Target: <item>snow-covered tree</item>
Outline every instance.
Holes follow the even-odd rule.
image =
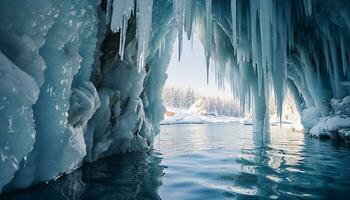
[[[214,115],[237,116],[239,115],[240,111],[238,103],[233,99],[227,99],[220,97],[204,96],[196,94],[193,88],[184,88],[170,87],[168,88],[164,88],[163,93],[163,104],[167,106],[172,107],[184,109],[189,109],[194,104],[200,100],[203,108],[206,112],[206,114]]]

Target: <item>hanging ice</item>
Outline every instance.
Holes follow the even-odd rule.
[[[149,42],[151,35],[152,16],[152,12],[153,0],[145,0],[141,1],[137,1],[138,8],[137,17],[138,45],[138,51],[137,55],[138,61],[138,71],[142,71],[141,70],[145,65],[149,50]]]
[[[178,37],[179,61],[181,57],[182,45],[182,41],[183,35],[182,37],[183,32],[183,28],[184,24],[183,25],[184,18],[183,20],[184,15],[184,11],[182,11],[186,8],[184,4],[185,4],[185,1],[183,0],[174,0],[174,9],[175,15],[176,25],[178,29]]]
[[[115,32],[120,32],[119,51],[120,58],[123,59],[124,55],[125,42],[127,29],[128,27],[128,21],[131,15],[134,10],[135,2],[134,0],[125,0],[119,1],[121,0],[113,0],[113,10],[111,17],[111,30]],[[112,0],[108,0],[107,7],[107,15],[106,13],[108,23],[110,15],[109,13],[111,8],[111,2]]]
[[[207,83],[209,83],[209,71],[210,63],[211,49],[211,45],[212,39],[211,41],[212,33],[212,23],[211,19],[212,13],[212,1],[210,0],[206,0],[205,5],[205,28],[205,39],[206,37],[205,44],[205,53],[206,57],[207,73]]]

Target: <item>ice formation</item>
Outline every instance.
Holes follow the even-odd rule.
[[[141,151],[150,147],[154,136],[158,133],[164,110],[161,101],[161,91],[166,79],[166,68],[170,58],[175,36],[179,38],[179,59],[184,30],[188,40],[196,35],[204,44],[208,72],[214,71],[218,88],[225,88],[225,82],[229,81],[235,98],[239,99],[243,110],[254,110],[254,131],[268,131],[269,118],[268,111],[269,94],[273,91],[278,113],[281,117],[286,87],[293,93],[305,130],[315,137],[339,138],[350,141],[350,72],[349,68],[350,58],[350,2],[339,0],[330,1],[324,0],[281,1],[273,0],[118,0],[20,0],[1,0],[0,5],[0,112],[0,126],[2,130],[0,137],[0,192],[26,187],[41,182],[52,180],[79,167],[84,162],[92,162],[103,156],[129,151]]]

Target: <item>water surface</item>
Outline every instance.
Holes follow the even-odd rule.
[[[272,126],[270,134],[252,133],[252,127],[236,123],[232,124],[179,125],[162,127],[162,133],[155,144],[155,148],[161,152],[163,157],[161,164],[168,167],[164,170],[165,175],[162,179],[162,185],[159,189],[160,196],[164,199],[271,199],[343,199],[350,198],[350,146],[332,141],[313,139],[302,133],[293,132],[289,129],[282,129]]]
[[[345,144],[327,140],[312,139],[301,133],[292,132],[291,130],[272,127],[270,134],[252,133],[252,127],[237,123],[223,124],[168,125],[161,127],[161,133],[156,139],[153,150],[145,153],[132,153],[124,155],[118,155],[102,159],[95,163],[86,165],[70,174],[62,177],[56,181],[49,184],[43,184],[25,190],[21,190],[0,196],[0,199],[70,199],[114,199],[118,200],[135,199],[168,199],[173,200],[202,199],[347,199],[350,195],[350,146]]]

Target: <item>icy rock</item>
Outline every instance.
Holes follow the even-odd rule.
[[[336,115],[343,115],[350,116],[350,96],[347,96],[342,99],[332,99],[331,102],[332,109]]]
[[[45,43],[46,39],[45,37],[52,26],[55,18],[59,15],[59,10],[52,3],[52,1],[43,0],[39,0],[34,3],[29,0],[25,0],[21,1],[21,5],[19,6],[17,1],[4,0],[0,2],[0,23],[4,25],[0,27],[0,50],[18,67],[35,79],[35,80],[40,88],[44,81],[44,72],[47,66],[44,59],[40,54],[39,50]]]
[[[311,136],[320,138],[323,137],[329,137],[333,139],[336,139],[338,135],[342,140],[348,140],[348,131],[350,128],[350,119],[349,112],[350,104],[350,100],[349,96],[347,96],[342,99],[332,99],[331,103],[332,109],[332,113],[330,113],[330,116],[325,117],[320,120],[317,125],[312,128],[310,132]]]
[[[335,116],[326,120],[325,125],[326,130],[330,131],[335,132],[343,128],[349,128],[350,126],[350,118],[348,117]]]
[[[86,143],[87,154],[85,158],[84,157],[85,161],[90,162],[96,161],[98,158],[103,156],[108,150],[113,143],[111,136],[110,127],[112,126],[111,121],[111,117],[118,118],[120,113],[120,92],[116,90],[115,91],[105,88],[99,89],[99,97],[101,105],[96,111],[91,119],[89,120],[87,128],[85,132],[84,136]]]
[[[340,138],[347,142],[350,142],[350,128],[346,129],[340,129],[338,132]]]
[[[33,78],[13,64],[0,50],[0,126],[2,129],[0,136],[0,192],[3,187],[13,179],[14,173],[20,168],[20,163],[28,154],[32,150],[36,135],[34,122],[32,105],[37,101],[39,90],[38,86]]]
[[[304,128],[306,132],[310,131],[310,129],[317,125],[321,117],[321,115],[318,109],[314,107],[310,108],[308,108],[304,110],[303,111],[301,114],[301,120],[303,124]]]
[[[329,116],[321,119],[310,131],[310,135],[313,137],[322,138],[326,138],[337,139],[338,135],[341,139],[345,140],[349,140],[346,138],[348,137],[347,133],[350,128],[350,117],[342,115],[343,116],[336,115],[334,116]]]
[[[140,99],[136,98],[129,98],[127,103],[123,114],[123,118],[116,119],[115,122],[116,125],[112,127],[111,131],[113,135],[112,138],[116,145],[112,148],[114,152],[126,152],[132,150],[136,150],[139,148],[143,149],[143,146],[138,147],[132,145],[133,142],[137,142],[133,140],[138,140],[138,134],[140,131],[142,123],[143,123],[142,116],[139,112],[142,112],[141,108],[142,104],[140,103]]]
[[[87,126],[85,125],[95,112],[97,108],[99,108],[101,104],[97,91],[93,84],[90,82],[84,82],[82,85],[77,88],[73,88],[73,90],[70,101],[71,101],[70,106],[68,121],[68,123],[75,127],[79,126],[83,127]]]
[[[326,119],[322,119],[319,123],[312,127],[310,131],[310,136],[313,137],[323,139],[328,139],[333,137],[334,138],[336,137],[335,133],[330,132],[326,129],[325,125]]]

